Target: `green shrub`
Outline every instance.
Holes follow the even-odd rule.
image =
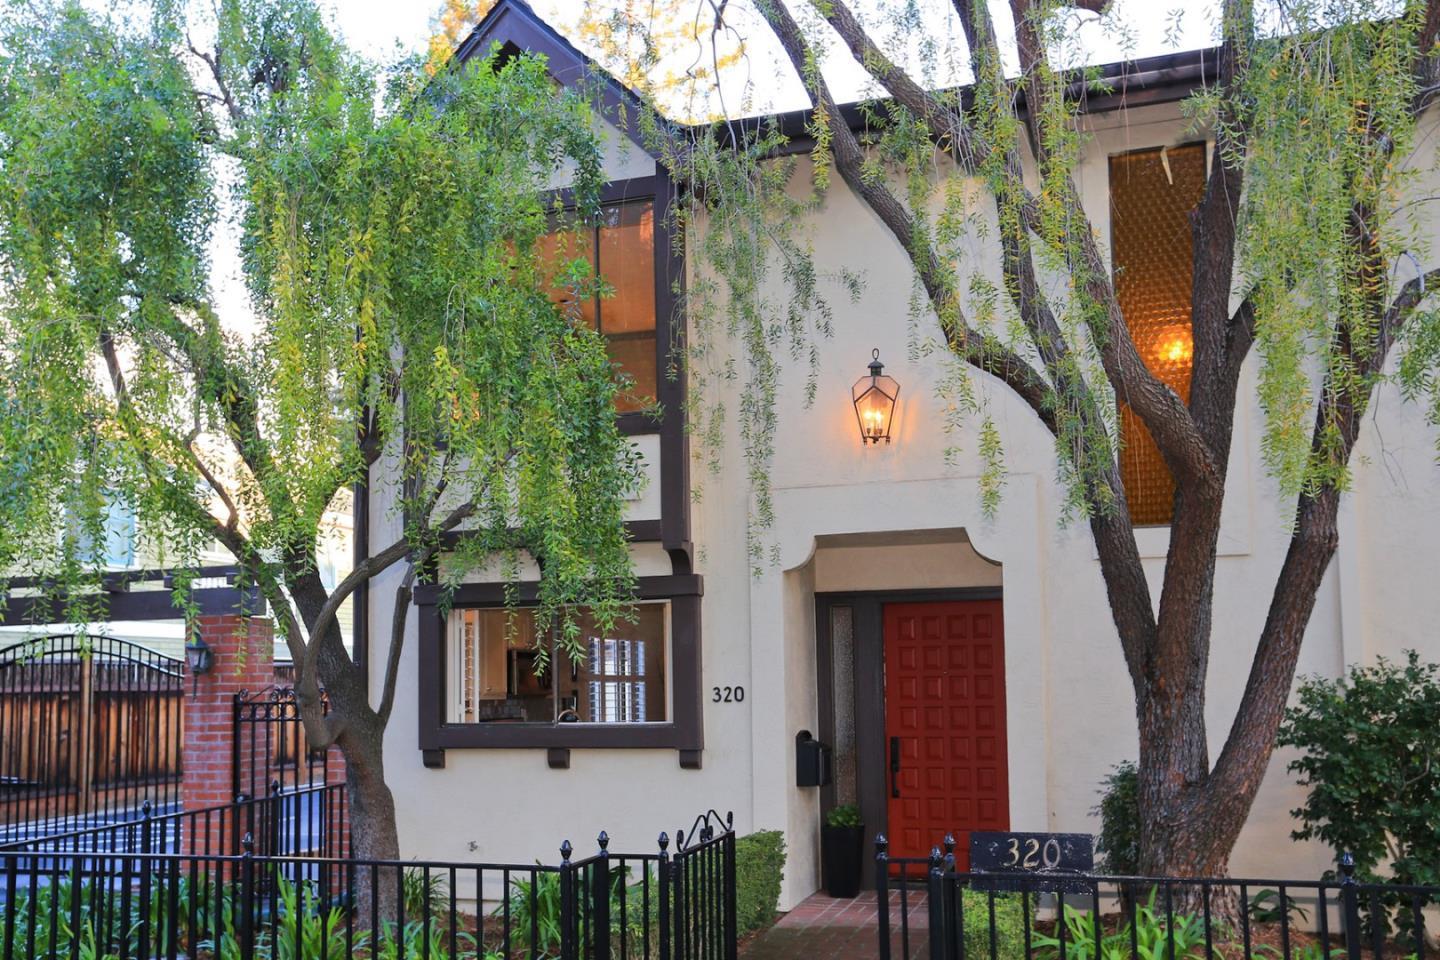
[[[826,816],[825,821],[828,826],[835,827],[858,827],[863,825],[858,807],[852,804],[844,804],[834,807]]]
[[[994,912],[995,950],[994,960],[1022,960],[1026,957],[1025,940],[1025,920],[1021,893],[992,893],[964,889],[962,901],[964,916],[964,956],[976,960],[991,960],[990,905],[993,897]]]
[[[776,915],[786,857],[784,837],[780,831],[764,831],[737,838],[736,843],[737,927],[740,935],[760,930],[773,921]]]
[[[1288,766],[1308,792],[1304,806],[1292,812],[1301,824],[1291,835],[1298,840],[1319,839],[1338,854],[1348,851],[1354,856],[1357,880],[1430,886],[1440,884],[1440,665],[1422,663],[1415,651],[1407,651],[1403,666],[1380,658],[1373,667],[1353,667],[1343,679],[1308,678],[1299,685],[1296,704],[1288,710],[1277,741],[1302,751]],[[1380,916],[1367,916],[1367,921],[1387,928],[1409,904],[1408,896],[1386,895]]]
[[[1101,817],[1101,829],[1097,846],[1103,857],[1102,866],[1105,872],[1119,876],[1138,876],[1140,859],[1139,838],[1138,772],[1132,761],[1123,761],[1113,767],[1110,773],[1102,780],[1101,801],[1093,811]]]

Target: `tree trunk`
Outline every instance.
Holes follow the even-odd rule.
[[[356,868],[355,887],[358,916],[368,918],[373,907],[381,923],[399,918],[400,874],[398,867],[372,871],[365,863],[371,861],[399,861],[399,848],[394,797],[385,779],[383,757],[383,725],[374,717],[347,724],[337,741],[346,761],[346,783],[349,802],[350,849],[352,858],[362,863]]]

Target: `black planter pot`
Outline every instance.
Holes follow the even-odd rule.
[[[823,825],[822,830],[822,869],[825,891],[829,896],[837,898],[854,898],[860,891],[863,856],[864,826],[837,826]]]

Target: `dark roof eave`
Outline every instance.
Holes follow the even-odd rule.
[[[1213,47],[1107,64],[1100,66],[1100,78],[1112,88],[1107,92],[1093,94],[1085,80],[1077,78],[1070,84],[1069,94],[1082,100],[1081,113],[1098,114],[1133,107],[1183,100],[1199,87],[1215,81],[1218,74],[1218,51]],[[805,108],[777,114],[753,116],[726,123],[729,132],[722,137],[728,141],[738,134],[751,132],[763,125],[777,130],[796,146],[809,140],[807,127],[813,116],[813,109]],[[852,130],[861,131],[866,127],[866,112],[861,103],[883,111],[886,99],[841,104],[839,110]],[[711,128],[713,123],[691,125],[685,128],[693,137]],[[963,102],[969,103],[974,88],[966,86],[958,90]],[[1025,109],[1023,93],[1017,93],[1017,108],[1023,116]]]

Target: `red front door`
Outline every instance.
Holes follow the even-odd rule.
[[[926,857],[948,832],[955,836],[957,869],[968,869],[968,837],[972,830],[1007,830],[1009,826],[1002,604],[997,600],[887,604],[884,608],[884,669],[890,856],[895,857]]]

